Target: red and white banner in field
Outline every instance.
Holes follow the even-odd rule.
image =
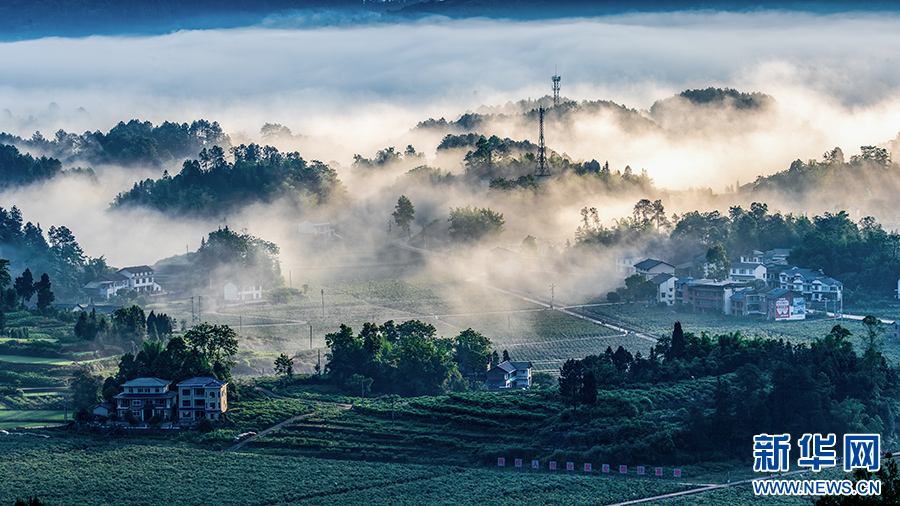
[[[645,466],[636,466],[636,475],[641,476],[647,476],[649,469]],[[653,475],[657,477],[664,477],[664,467],[652,467]],[[517,458],[512,460],[515,468],[524,468],[524,459]],[[559,465],[557,461],[548,461],[548,469],[552,471],[560,469]],[[593,473],[593,464],[584,462],[583,467],[584,472],[589,473]],[[601,464],[601,473],[610,473],[612,468],[611,464]],[[628,475],[628,465],[618,465],[619,474]],[[565,469],[568,471],[575,471],[575,462],[565,462]],[[497,462],[497,467],[506,467],[506,458],[502,457],[498,457]],[[531,459],[531,469],[540,469],[540,460]],[[678,478],[682,477],[681,469],[673,469],[673,477]]]

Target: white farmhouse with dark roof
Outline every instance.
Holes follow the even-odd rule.
[[[675,272],[675,267],[672,265],[660,260],[652,259],[647,259],[635,264],[634,263],[635,272],[643,276],[648,280],[659,274],[670,274],[674,276]]]
[[[142,266],[128,267],[121,269],[113,274],[104,274],[84,285],[84,289],[93,297],[108,299],[122,289],[129,289],[137,291],[140,295],[148,295],[162,292],[162,288],[154,280],[154,272],[151,267],[144,265]]]
[[[672,305],[675,303],[675,286],[677,278],[672,274],[665,273],[659,274],[649,280],[657,286],[657,302]]]

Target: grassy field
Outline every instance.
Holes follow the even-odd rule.
[[[532,472],[451,466],[436,466],[354,461],[340,461],[288,456],[219,453],[206,450],[173,447],[163,442],[108,440],[99,441],[88,437],[58,435],[50,431],[51,439],[28,438],[21,436],[0,436],[0,473],[4,478],[0,487],[0,504],[12,504],[17,496],[36,495],[48,505],[143,505],[147,504],[192,505],[212,502],[223,505],[286,505],[290,504],[445,505],[470,504],[491,498],[491,502],[505,505],[560,504],[574,505],[603,504],[632,498],[652,496],[683,488],[669,481],[625,479],[569,473]]]
[[[18,363],[25,364],[38,364],[61,365],[69,365],[74,362],[71,360],[59,358],[39,357],[12,355],[0,355],[0,362]]]
[[[64,419],[64,410],[20,410],[0,409],[0,429],[8,429],[18,427],[27,427],[58,424],[63,423]],[[73,413],[69,413],[70,417]]]

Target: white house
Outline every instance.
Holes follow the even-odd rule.
[[[86,284],[84,288],[90,297],[101,298],[108,300],[112,296],[116,294],[119,289],[128,289],[128,278],[121,274],[115,273],[113,274],[105,274],[98,277]]]
[[[766,281],[766,277],[767,269],[765,265],[757,263],[746,263],[741,262],[737,263],[732,263],[729,268],[729,279],[733,281],[745,282],[757,279],[762,281]]]
[[[633,253],[624,253],[621,257],[617,256],[615,259],[615,269],[617,273],[625,277],[635,274],[636,271],[634,266],[640,257]],[[898,281],[898,286],[900,286],[900,281]]]
[[[329,222],[315,223],[309,220],[306,220],[298,224],[298,233],[304,235],[308,235],[330,237],[339,237],[333,227],[331,227]]]
[[[211,377],[196,377],[176,384],[179,393],[178,412],[178,419],[180,423],[185,424],[195,423],[205,417],[211,420],[218,420],[227,409],[227,383]]]
[[[119,270],[117,274],[125,276],[128,280],[128,288],[135,290],[140,294],[149,294],[161,291],[161,287],[154,282],[154,273],[153,269],[145,265],[140,266],[128,267]]]
[[[489,390],[501,390],[530,389],[532,381],[532,362],[513,362],[505,361],[488,370],[485,384]]]
[[[648,280],[659,274],[670,274],[674,276],[675,272],[675,267],[672,265],[660,260],[652,259],[646,259],[636,264],[634,264],[635,272],[642,275]]]
[[[672,305],[676,302],[675,291],[676,278],[673,274],[664,273],[657,275],[649,280],[657,286],[657,302]]]
[[[260,300],[262,299],[262,285],[238,285],[230,281],[224,284],[223,289],[224,294],[223,299],[231,301]]]
[[[796,267],[792,267],[781,272],[779,276],[779,288],[783,289],[792,290],[803,295],[807,300],[814,301],[832,300],[839,301],[842,299],[842,283],[825,275],[821,270],[814,271],[810,269],[804,269]]]
[[[154,272],[151,267],[144,265],[142,266],[128,267],[121,269],[113,274],[104,274],[87,283],[84,288],[91,297],[108,299],[122,289],[136,290],[140,295],[148,295],[162,292],[162,288],[154,280]]]

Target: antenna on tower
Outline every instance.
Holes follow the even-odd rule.
[[[539,161],[536,177],[540,183],[542,179],[546,179],[550,176],[546,161],[546,149],[544,139],[544,130],[543,126],[544,114],[544,107],[539,107],[539,123],[540,127],[539,134],[538,157]]]
[[[553,102],[555,108],[559,106],[559,98],[560,84],[561,78],[556,71],[555,67],[555,73],[552,77]]]

